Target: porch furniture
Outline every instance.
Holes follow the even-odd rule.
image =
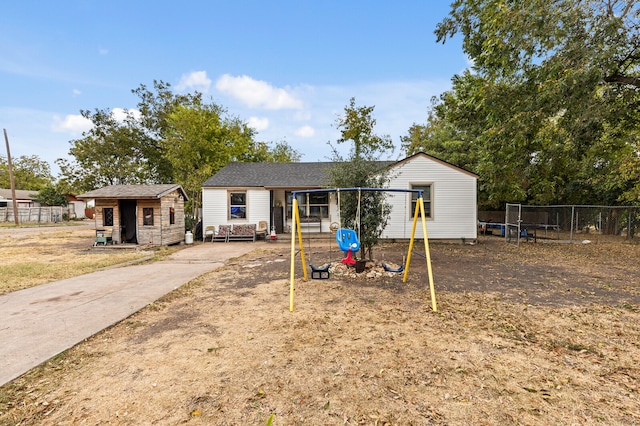
[[[211,241],[220,241],[227,242],[231,229],[231,225],[219,225],[218,228],[217,232],[214,233],[211,238]]]
[[[261,238],[266,240],[266,236],[268,231],[268,225],[266,221],[259,221],[258,224],[256,231],[256,239]]]
[[[97,229],[96,231],[96,235],[94,243],[94,247],[101,245],[113,244],[112,234],[112,230]]]
[[[210,238],[213,243],[213,237],[215,234],[215,226],[207,226],[203,235],[203,242],[206,242],[207,238]]]
[[[256,224],[234,224],[231,231],[228,235],[227,241],[256,241]]]
[[[309,231],[313,226],[315,229],[316,225],[318,229],[317,232],[321,232],[321,218],[317,216],[303,216],[301,217],[300,218],[300,225],[302,230]]]

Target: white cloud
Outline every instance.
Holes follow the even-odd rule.
[[[257,117],[250,117],[248,121],[248,126],[256,130],[257,131],[261,131],[265,130],[270,127],[269,126],[269,119],[267,118],[261,117],[263,118]]]
[[[117,121],[121,122],[125,121],[125,120],[127,116],[127,112],[133,115],[133,116],[136,120],[140,119],[141,115],[140,111],[134,109],[128,110],[127,110],[117,107],[112,109],[111,114]]]
[[[77,96],[81,95],[83,93],[78,89],[73,89],[73,91],[72,92],[74,97]]]
[[[196,90],[203,93],[208,93],[211,86],[211,80],[207,76],[206,71],[195,71],[188,74],[183,74],[179,82],[176,87],[177,90],[183,92],[192,90]]]
[[[68,133],[72,135],[78,135],[86,131],[90,130],[93,126],[92,122],[81,115],[74,115],[70,114],[62,118],[60,116],[54,115],[53,119],[53,123],[51,127],[54,132],[59,132]]]
[[[314,136],[315,134],[315,129],[310,126],[306,125],[302,127],[297,129],[294,133],[295,135],[300,137],[303,138],[310,138]]]
[[[99,54],[103,56],[107,55],[109,52],[108,50],[104,48],[100,48],[99,50]]]
[[[264,81],[256,80],[248,76],[235,77],[228,74],[225,74],[216,81],[216,89],[241,101],[250,107],[255,108],[263,108],[272,110],[289,109],[301,109],[303,105],[302,101],[293,94],[290,88],[277,88]]]

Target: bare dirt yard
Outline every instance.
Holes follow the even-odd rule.
[[[289,245],[275,245],[254,252],[192,282],[136,314],[0,388],[0,424],[53,425],[215,424],[220,425],[551,425],[640,425],[640,245],[624,243],[567,245],[534,243],[513,247],[496,238],[485,237],[476,245],[431,243],[438,312],[431,311],[425,260],[415,253],[406,284],[399,273],[332,274],[330,280],[303,280],[298,256],[294,313],[289,311]],[[376,255],[399,264],[408,245],[398,244],[376,249]],[[308,250],[313,264],[340,259],[340,252],[317,248]]]

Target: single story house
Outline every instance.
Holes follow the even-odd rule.
[[[15,190],[15,197],[17,204],[17,208],[28,207],[32,207],[38,205],[34,202],[33,197],[38,194],[38,191],[26,190]],[[13,198],[11,189],[0,189],[0,207],[13,207]]]
[[[332,166],[331,162],[296,162],[290,163],[229,163],[202,185],[202,228],[226,224],[245,224],[266,221],[277,234],[290,232],[292,223],[292,191],[327,188],[328,169]],[[418,153],[397,162],[381,162],[381,167],[386,167],[390,173],[389,189],[423,189],[429,239],[477,239],[477,175],[424,153]],[[387,192],[387,201],[392,207],[390,220],[381,237],[387,239],[410,239],[415,205],[415,194]],[[336,193],[299,194],[299,204],[304,216],[318,218],[312,231],[329,232],[331,223],[339,221]],[[415,238],[423,238],[422,227],[418,225]],[[303,230],[310,228],[309,224],[303,224]]]
[[[86,203],[78,198],[72,194],[67,194],[68,210],[69,218],[82,219],[86,218],[85,211],[86,207]]]
[[[125,243],[159,245],[169,245],[184,242],[185,232],[185,225],[184,202],[189,199],[180,184],[157,184],[155,185],[113,185],[90,191],[76,197],[87,201],[94,200],[96,229],[110,231],[113,243],[118,244]]]

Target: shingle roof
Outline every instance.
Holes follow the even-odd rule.
[[[336,163],[332,162],[307,162],[273,163],[234,162],[228,164],[217,173],[204,182],[203,187],[253,187],[276,188],[322,188],[327,186],[328,178],[328,169]],[[477,176],[463,169],[424,153],[421,152],[399,161],[378,161],[380,169],[394,167],[415,157],[421,155],[470,175]]]
[[[114,185],[101,188],[78,195],[77,198],[82,199],[112,198],[119,199],[157,199],[177,189],[181,192],[185,200],[187,200],[187,195],[179,184],[156,184],[154,185]]]
[[[328,175],[327,169],[335,163],[329,162],[303,162],[281,163],[243,163],[235,162],[228,164],[204,183],[202,187],[285,187],[289,188],[296,187],[321,187],[326,185]]]
[[[32,200],[34,195],[35,197],[38,193],[38,190],[15,190],[16,199],[21,200]],[[11,189],[0,189],[0,199],[12,199],[12,193]]]

